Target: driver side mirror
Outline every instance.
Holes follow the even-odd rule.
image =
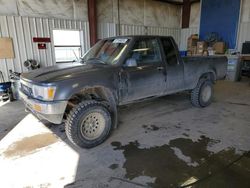
[[[137,63],[136,59],[132,58],[128,58],[125,63],[125,66],[128,67],[137,67]]]

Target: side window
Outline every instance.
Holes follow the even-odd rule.
[[[149,64],[156,63],[160,61],[161,61],[161,57],[159,44],[157,39],[152,39],[148,38],[150,39],[144,39],[138,40],[135,44],[133,49],[128,58],[132,58],[135,59],[138,65]]]
[[[176,65],[178,61],[177,59],[176,52],[174,46],[171,41],[171,40],[167,38],[163,38],[161,39],[164,51],[166,58],[167,64],[171,66],[172,66]]]

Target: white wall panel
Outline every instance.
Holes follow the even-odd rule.
[[[14,49],[15,57],[14,59],[0,59],[0,71],[2,71],[6,80],[10,79],[8,74],[9,70],[20,72],[24,72],[28,70],[23,66],[23,62],[28,59],[34,59],[40,62],[42,67],[49,66],[53,65],[55,62],[55,58],[53,44],[53,29],[67,29],[80,30],[82,35],[81,34],[82,48],[82,53],[86,52],[90,47],[89,38],[89,29],[88,22],[81,21],[75,20],[70,20],[42,18],[27,17],[15,16],[0,16],[0,37],[11,37],[13,40],[13,45]],[[52,41],[51,43],[46,43],[48,49],[42,50],[38,50],[37,43],[33,43],[33,37],[50,37]]]
[[[249,36],[250,30],[250,22],[242,22],[241,24],[240,22],[239,29],[238,40],[237,44],[237,48],[241,53],[242,45],[245,41],[250,41],[250,34]]]
[[[121,25],[120,26],[120,35],[145,35],[146,33],[146,27],[145,27],[141,25],[131,25],[123,24]]]
[[[87,5],[87,0],[39,0],[41,1],[35,0],[1,0],[0,3],[0,15],[24,16],[33,17],[55,18],[62,19],[67,19],[78,20],[87,21],[88,19],[87,14],[88,16]]]
[[[0,15],[16,15],[18,14],[17,1],[15,0],[1,0],[0,3]]]
[[[179,45],[180,41],[180,37],[181,31],[180,33],[181,29],[179,28],[175,28],[159,27],[147,27],[146,32],[149,35],[155,35],[168,36],[172,36],[175,40],[178,45]]]
[[[189,27],[199,27],[200,21],[200,2],[195,2],[197,3],[192,3],[191,5],[190,18]]]
[[[250,1],[248,0],[242,0],[241,9],[241,13],[239,26],[238,33],[237,50],[241,52],[242,48],[242,44],[246,41],[250,41],[250,34],[249,36],[250,30]]]
[[[120,25],[120,34],[123,35],[154,35],[171,36],[175,39],[178,45],[179,45],[180,41],[181,29],[179,28],[156,27],[152,27],[136,25],[127,25],[124,24]],[[119,35],[119,26],[118,24],[108,23],[99,23],[98,26],[98,38],[100,39],[108,37]]]
[[[116,36],[116,24],[114,23],[98,23],[98,39],[101,39],[109,37]]]

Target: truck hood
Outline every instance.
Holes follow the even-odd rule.
[[[76,63],[72,63],[70,64],[60,64],[53,66],[42,68],[25,73],[22,74],[21,77],[23,79],[30,82],[45,83],[50,83],[58,81],[72,78],[80,76],[84,73],[88,72],[92,72],[101,71],[105,68],[109,67],[110,68],[111,66],[99,64],[86,64]]]

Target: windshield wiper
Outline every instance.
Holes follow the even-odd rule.
[[[78,61],[82,64],[86,64],[86,60],[84,58],[80,57],[80,61]]]

